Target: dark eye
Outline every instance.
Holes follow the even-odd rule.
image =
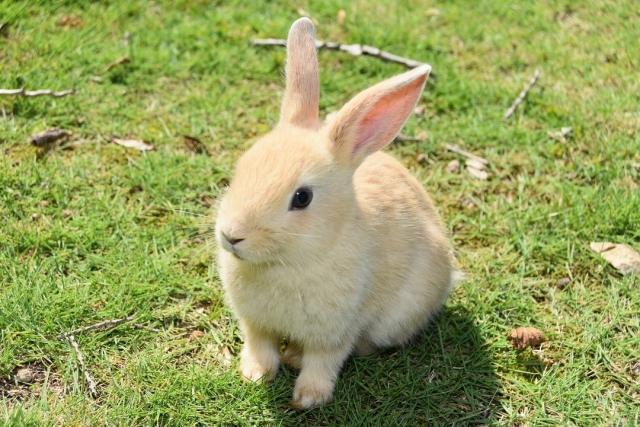
[[[296,210],[305,209],[311,202],[313,197],[313,193],[311,189],[306,187],[301,187],[296,190],[291,201],[290,210]]]

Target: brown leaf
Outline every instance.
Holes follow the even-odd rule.
[[[136,149],[140,151],[149,151],[155,149],[154,145],[139,140],[112,138],[112,142],[118,145],[128,148]]]
[[[196,340],[201,338],[205,336],[205,334],[203,331],[199,330],[193,330],[190,335],[189,338],[191,340]]]
[[[62,214],[64,218],[71,218],[73,215],[73,211],[69,209],[64,209],[66,210],[63,210]]]
[[[529,347],[536,347],[545,341],[545,337],[541,331],[535,328],[531,327],[519,327],[512,330],[509,335],[509,339],[515,349],[521,350],[525,349]]]
[[[57,25],[62,27],[73,28],[82,27],[84,24],[83,20],[80,17],[72,15],[64,15],[59,18],[57,22]]]
[[[346,12],[344,9],[340,9],[337,14],[337,22],[340,26],[344,25],[346,18]]]
[[[183,135],[183,139],[185,148],[190,151],[199,154],[204,154],[208,156],[210,154],[203,142],[198,138],[191,136],[187,135]]]
[[[614,267],[624,275],[636,273],[636,274],[640,274],[640,254],[631,247],[625,244],[619,244],[608,242],[591,242],[590,247],[592,250],[598,253]]]
[[[36,134],[31,137],[31,144],[37,147],[44,147],[52,144],[57,142],[70,136],[69,132],[58,128],[54,128],[43,132]]]

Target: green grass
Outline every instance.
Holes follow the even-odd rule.
[[[640,278],[620,275],[588,247],[590,240],[623,242],[640,249],[640,106],[639,10],[635,1],[451,2],[440,4],[415,0],[392,2],[182,2],[0,2],[0,22],[7,23],[0,35],[0,87],[78,89],[75,95],[63,98],[0,98],[0,417],[6,424],[114,425],[267,424],[362,424],[639,425],[640,384],[633,368],[640,362]],[[236,356],[241,344],[235,321],[225,306],[208,237],[212,223],[210,204],[230,177],[233,163],[254,137],[268,130],[278,119],[284,50],[251,48],[246,41],[254,37],[283,37],[301,5],[317,21],[319,38],[364,43],[431,63],[435,72],[422,100],[427,112],[410,120],[404,133],[429,132],[426,142],[397,144],[390,149],[419,177],[439,205],[468,278],[454,293],[443,312],[414,346],[348,362],[338,382],[333,404],[301,413],[287,409],[295,374],[285,369],[272,385],[244,384],[219,349],[226,347]],[[333,111],[359,90],[403,70],[400,66],[334,52],[321,52],[322,112]],[[91,400],[73,352],[57,335],[73,328],[131,314],[143,328],[124,325],[110,331],[82,334],[77,340],[98,383],[99,399]],[[447,163],[457,157],[443,148],[454,142],[490,160],[492,176],[486,183],[446,171]],[[53,127],[71,130],[73,148],[40,153],[28,143],[31,134]],[[514,351],[506,338],[511,328],[524,325],[539,327],[548,338],[539,351]],[[510,122],[501,120],[506,109],[538,66],[544,76]],[[150,140],[158,149],[145,155],[108,143],[112,135]],[[24,365],[40,372],[35,384],[15,386],[12,376]],[[201,138],[212,156],[188,152],[182,140],[184,134]],[[565,142],[553,141],[546,133],[570,125],[574,134]],[[73,27],[57,25],[64,16],[77,16],[83,25]],[[107,70],[107,66],[126,54],[132,61]],[[346,22],[341,27],[335,18],[340,7],[346,9]],[[572,282],[561,290],[555,282],[569,276]],[[428,155],[426,164],[415,161],[419,152]],[[205,332],[201,338],[190,336],[195,329]]]

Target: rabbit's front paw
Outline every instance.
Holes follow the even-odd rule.
[[[294,391],[293,400],[291,404],[294,408],[301,409],[306,409],[321,406],[330,402],[333,398],[333,390],[334,386],[332,382],[320,379],[313,381],[306,379],[298,378]]]
[[[249,354],[246,350],[241,354],[240,369],[241,375],[246,379],[254,382],[263,381],[271,381],[277,373],[279,361],[277,355],[268,354],[256,355]]]

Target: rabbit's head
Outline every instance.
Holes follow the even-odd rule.
[[[326,256],[331,246],[337,241],[344,226],[358,220],[358,205],[352,177],[366,156],[384,147],[393,140],[412,111],[422,91],[430,69],[425,65],[382,82],[360,93],[323,125],[319,118],[319,76],[313,24],[308,18],[301,18],[292,25],[287,42],[286,87],[282,103],[280,121],[272,131],[257,141],[238,161],[233,179],[219,206],[215,235],[222,248],[234,254],[238,259],[251,264],[309,262],[312,257]]]

